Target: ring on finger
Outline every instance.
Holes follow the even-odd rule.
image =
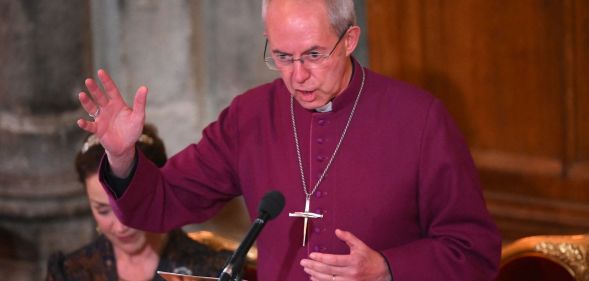
[[[100,112],[100,107],[97,107],[96,111],[94,113],[90,113],[88,114],[90,118],[95,119],[99,116]]]

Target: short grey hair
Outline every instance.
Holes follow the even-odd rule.
[[[338,36],[344,33],[349,27],[357,24],[355,9],[353,0],[323,0],[325,3],[330,21],[331,26]],[[262,18],[265,22],[266,18],[267,8],[271,0],[263,0],[262,5]]]

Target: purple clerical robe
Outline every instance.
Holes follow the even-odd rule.
[[[307,246],[302,247],[303,219],[288,217],[289,212],[304,211],[305,200],[291,123],[289,92],[281,79],[258,87],[236,97],[214,122],[204,130],[202,139],[171,158],[161,170],[139,153],[136,170],[127,189],[121,197],[113,200],[116,212],[127,225],[153,231],[165,231],[185,224],[202,222],[210,218],[231,198],[243,195],[251,217],[256,217],[259,201],[268,190],[280,190],[286,198],[285,210],[275,219],[268,223],[257,240],[259,281],[287,280],[300,281],[309,279],[298,262],[312,252],[347,254],[350,249],[333,234],[336,228],[351,232],[386,258],[395,281],[457,280],[492,280],[497,270],[500,252],[500,239],[498,231],[485,206],[476,169],[461,134],[440,101],[416,87],[384,77],[365,69],[365,85],[346,136],[325,177],[312,196],[310,211],[323,214],[323,218],[310,220]],[[310,190],[323,172],[341,135],[362,82],[361,65],[353,58],[354,72],[348,88],[333,100],[332,111],[321,113],[304,109],[295,102],[294,108],[305,176]]]

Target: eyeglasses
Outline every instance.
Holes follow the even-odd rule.
[[[298,58],[296,58],[292,55],[280,53],[274,53],[267,57],[266,54],[268,43],[268,39],[266,39],[264,50],[264,60],[268,68],[272,70],[278,70],[283,69],[289,67],[293,65],[295,61],[299,61],[307,67],[311,69],[320,67],[324,61],[326,61],[332,54],[335,50],[342,39],[349,29],[349,26],[339,37],[334,47],[328,54],[324,54],[318,51],[311,51],[307,53],[303,54]]]

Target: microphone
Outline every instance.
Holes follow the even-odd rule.
[[[284,207],[285,199],[282,193],[278,191],[270,191],[265,194],[260,203],[258,209],[259,213],[242,242],[227,262],[219,277],[219,281],[228,281],[235,277],[233,280],[241,280],[241,276],[242,266],[246,255],[264,226],[270,220],[278,216]]]

